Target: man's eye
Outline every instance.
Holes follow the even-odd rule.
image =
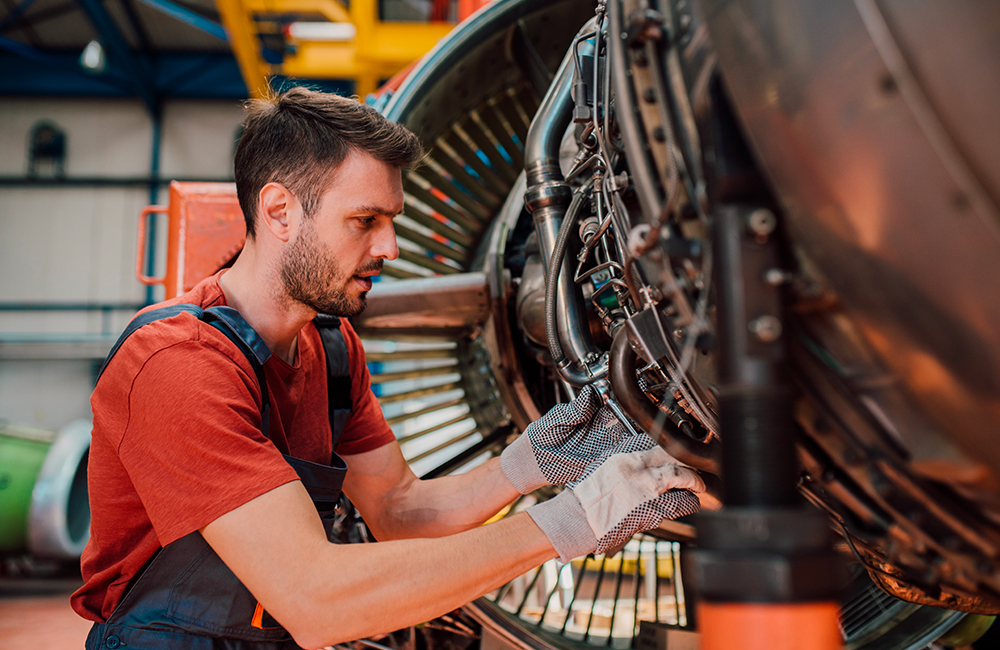
[[[360,224],[364,226],[368,226],[373,224],[374,223],[376,219],[373,217],[366,217],[368,218],[363,218],[359,219]]]

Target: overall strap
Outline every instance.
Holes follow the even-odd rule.
[[[263,365],[271,357],[271,352],[263,340],[236,309],[226,306],[218,306],[205,309],[193,304],[179,303],[144,312],[132,320],[115,343],[104,362],[98,374],[98,380],[121,346],[133,333],[148,324],[176,316],[182,313],[189,313],[223,333],[244,355],[253,367],[261,394],[262,434],[269,438],[270,402]]]
[[[347,347],[341,328],[340,318],[325,314],[316,314],[315,323],[320,334],[325,352],[327,371],[327,392],[330,424],[333,437],[333,445],[334,451],[344,431],[352,411],[350,363]]]

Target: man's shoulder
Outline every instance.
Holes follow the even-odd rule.
[[[173,350],[191,359],[191,355],[207,355],[249,366],[249,362],[239,350],[222,332],[204,321],[194,312],[166,308],[188,303],[203,309],[227,305],[216,275],[205,279],[188,292],[172,299],[146,307],[137,314],[136,318],[159,311],[163,318],[157,318],[133,331],[121,344],[106,369],[133,375],[152,355]]]
[[[219,283],[220,272],[202,280],[192,288],[183,294],[175,297],[143,308],[136,314],[139,315],[167,307],[182,304],[191,304],[206,309],[211,307],[228,305]]]

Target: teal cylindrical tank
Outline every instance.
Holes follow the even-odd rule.
[[[15,553],[27,550],[28,515],[31,505],[33,489],[46,456],[56,436],[55,432],[29,427],[0,423],[0,553]]]

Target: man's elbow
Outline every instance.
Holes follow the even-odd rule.
[[[275,617],[288,632],[299,646],[310,650],[352,641],[370,635],[376,631],[373,626],[378,627],[378,612],[365,611],[360,603],[364,602],[364,595],[357,590],[365,588],[358,584],[335,583],[339,578],[321,580],[318,572],[314,575],[302,578],[296,592],[275,607]]]
[[[344,642],[353,640],[359,636],[352,636],[353,631],[345,628],[346,621],[334,613],[339,609],[335,604],[327,608],[319,608],[313,603],[308,603],[296,611],[293,615],[284,617],[288,620],[280,621],[285,628],[299,646],[308,650],[322,648]]]

